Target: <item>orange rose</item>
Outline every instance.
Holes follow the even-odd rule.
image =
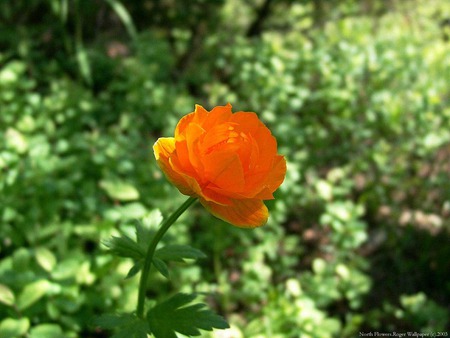
[[[286,162],[284,157],[277,154],[277,144],[269,129],[260,121],[254,112],[238,112],[233,114],[231,104],[225,106],[218,106],[208,112],[201,105],[196,105],[195,111],[183,117],[179,122],[175,130],[175,138],[159,138],[153,148],[156,159],[160,167],[167,177],[183,194],[198,197],[203,206],[217,217],[237,226],[244,227],[256,227],[265,224],[268,218],[268,211],[262,200],[274,199],[273,193],[283,182],[286,171]]]

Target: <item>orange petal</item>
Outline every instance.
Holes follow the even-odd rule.
[[[249,135],[250,151],[249,157],[247,163],[247,169],[246,167],[247,172],[249,171],[253,171],[258,162],[259,158],[259,149],[258,145],[253,137],[254,136]]]
[[[239,130],[245,132],[245,133],[254,134],[260,126],[261,122],[258,118],[257,114],[252,112],[236,112],[238,113],[234,113],[230,119],[230,122],[236,123],[239,127]]]
[[[245,180],[245,186],[243,190],[245,191],[245,196],[248,198],[255,198],[258,193],[264,188],[264,185],[267,180],[269,174],[268,170],[263,172],[253,172],[246,175]]]
[[[225,106],[218,106],[214,108],[209,112],[199,105],[195,105],[195,111],[185,116],[181,119],[177,125],[175,132],[175,136],[176,138],[184,132],[186,128],[189,124],[194,123],[200,125],[203,129],[208,130],[215,126],[227,121],[231,118],[232,114],[232,107],[229,103]]]
[[[204,188],[208,193],[211,192],[219,196],[223,196],[227,198],[231,201],[231,199],[244,199],[253,198],[253,196],[251,197],[247,196],[247,194],[241,191],[242,192],[236,192],[232,191],[219,187],[218,187],[211,184]],[[225,204],[230,206],[231,202],[230,202],[226,203]],[[221,203],[217,202],[217,203],[221,204],[225,203]]]
[[[209,112],[202,106],[198,104],[195,104],[195,109],[193,115],[194,121],[192,122],[200,123],[206,118]]]
[[[274,199],[273,192],[272,190],[267,187],[263,187],[261,191],[260,191],[255,195],[252,197],[255,198],[265,200],[270,200]]]
[[[231,198],[224,193],[223,194],[220,190],[218,191],[214,190],[216,189],[211,189],[209,186],[204,188],[199,196],[205,200],[209,202],[210,202],[221,205],[228,206],[232,204],[232,198]]]
[[[176,139],[178,139],[183,135],[186,128],[191,122],[193,120],[194,114],[193,112],[182,117],[179,121],[175,129],[175,131],[174,135]]]
[[[286,159],[282,156],[281,155],[277,155],[274,160],[272,169],[270,171],[268,176],[266,180],[266,185],[272,193],[273,192],[281,185],[285,178],[287,167],[286,163]]]
[[[199,124],[193,123],[186,128],[186,139],[188,152],[189,160],[192,165],[198,172],[202,172],[203,168],[200,159],[199,141],[204,134],[204,130]]]
[[[180,136],[184,134],[185,130],[191,123],[195,123],[200,125],[201,123],[206,117],[208,113],[204,108],[198,105],[196,105],[195,111],[186,115],[181,118],[176,127],[175,132],[175,138],[179,138]]]
[[[201,147],[203,153],[208,154],[217,149],[221,147],[226,146],[226,143],[230,135],[230,133],[233,129],[233,126],[227,123],[223,123],[218,125],[217,125],[210,129],[205,135],[202,141]]]
[[[232,116],[232,107],[229,103],[225,106],[217,106],[215,107],[209,112],[204,120],[201,124],[204,129],[207,130],[211,129],[211,128],[216,126],[229,120]]]
[[[175,141],[176,153],[177,157],[179,162],[178,161],[178,166],[183,169],[181,170],[192,175],[195,171],[195,170],[189,158],[189,153],[187,144],[186,140],[177,140]]]
[[[260,170],[267,170],[271,168],[272,164],[273,157],[277,154],[277,143],[275,137],[273,136],[268,128],[261,124],[260,128],[258,128],[257,132],[252,136],[254,137],[259,149],[259,156],[257,161],[259,166]]]
[[[168,160],[169,157],[174,153],[175,149],[175,139],[171,137],[167,138],[159,138],[155,143],[153,146],[154,154],[157,161],[164,160]]]
[[[176,184],[177,188],[183,193],[191,196],[195,195],[208,201],[213,202],[224,205],[230,205],[232,200],[228,197],[209,189],[208,187],[201,187],[200,185],[202,181],[196,174],[197,173],[191,174],[186,173],[182,167],[178,157],[177,156],[173,156],[169,159],[172,170],[177,174],[184,179],[184,186],[180,187],[180,186]]]
[[[212,214],[217,217],[233,225],[240,227],[252,228],[262,226],[267,222],[268,216],[268,209],[261,200],[254,199],[232,200],[232,204],[229,206],[220,205],[200,199],[200,201],[205,208]]]
[[[184,194],[188,195],[192,195],[193,191],[182,175],[175,171],[170,161],[171,157],[174,157],[175,147],[175,138],[159,138],[156,142],[153,147],[155,157],[159,166],[169,180]]]
[[[173,182],[180,191],[184,194],[191,195],[189,196],[196,195],[201,195],[201,189],[198,181],[195,174],[190,173],[186,173],[180,162],[179,158],[175,154],[169,158],[169,163],[173,172],[181,177],[183,181]]]
[[[213,184],[225,190],[236,192],[240,191],[243,189],[245,181],[241,162],[239,156],[232,150],[225,149],[220,151],[215,151],[209,154],[205,155],[202,159],[205,170],[205,177]]]
[[[255,198],[265,200],[272,199],[274,198],[272,194],[281,185],[284,180],[286,172],[286,161],[284,157],[285,156],[277,155],[272,159],[272,168],[265,172],[257,173],[252,174],[251,176],[247,177],[245,186],[244,190],[248,193],[245,195],[249,198]]]

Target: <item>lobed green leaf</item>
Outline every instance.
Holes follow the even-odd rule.
[[[176,332],[189,336],[197,336],[201,335],[201,330],[212,331],[214,328],[219,329],[225,329],[230,327],[224,318],[214,313],[210,310],[206,308],[206,304],[200,303],[188,305],[196,298],[196,294],[185,294],[179,293],[165,301],[158,304],[148,311],[147,315],[147,319],[151,333],[157,338],[177,338]]]
[[[155,257],[154,259],[153,257],[153,264],[155,267],[162,275],[168,279],[169,279],[169,271],[167,266],[165,262]]]
[[[193,259],[206,258],[205,254],[199,250],[186,245],[168,245],[158,249],[155,253],[155,257],[156,257],[162,260],[171,261],[183,262],[187,259]]]
[[[107,246],[112,253],[118,256],[123,257],[128,257],[137,260],[145,258],[145,251],[135,241],[128,237],[124,235],[120,237],[113,236],[111,239],[104,241],[105,246]]]
[[[99,317],[94,321],[94,324],[101,328],[110,330],[115,329],[116,331],[112,338],[147,338],[150,331],[147,322],[137,317],[133,314],[107,314]]]

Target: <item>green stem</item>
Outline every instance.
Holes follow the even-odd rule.
[[[170,227],[197,199],[196,197],[189,197],[171,216],[162,222],[161,226],[151,241],[148,247],[144,264],[141,275],[139,287],[137,310],[137,317],[144,319],[144,307],[148,278],[153,259],[153,256],[156,249],[157,245],[163,236]]]

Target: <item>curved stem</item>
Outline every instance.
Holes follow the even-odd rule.
[[[138,298],[137,311],[137,316],[140,318],[144,318],[144,310],[145,296],[147,287],[147,283],[149,274],[153,259],[153,256],[156,249],[157,245],[163,236],[170,227],[197,199],[196,197],[189,197],[170,217],[163,221],[160,227],[155,235],[152,239],[148,247],[146,255],[145,260],[140,279]]]

